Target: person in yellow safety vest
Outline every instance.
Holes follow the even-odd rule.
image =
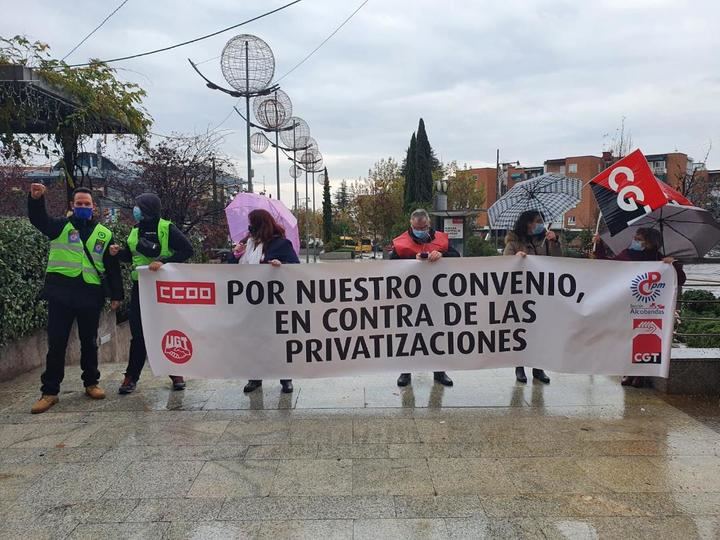
[[[161,202],[158,196],[152,193],[145,193],[136,198],[133,216],[137,224],[133,227],[127,240],[127,249],[121,249],[116,244],[110,247],[111,254],[116,255],[121,262],[133,264],[131,276],[133,281],[129,311],[129,321],[132,335],[129,354],[129,360],[124,379],[118,390],[119,394],[129,394],[135,390],[147,357],[146,345],[144,339],[140,307],[137,267],[148,266],[151,271],[158,271],[164,263],[183,263],[193,256],[192,245],[185,235],[170,221],[161,218]],[[186,387],[182,376],[170,376],[174,390],[182,390]]]
[[[81,349],[80,362],[86,395],[93,399],[104,399],[105,393],[98,385],[100,374],[98,369],[97,336],[100,317],[107,293],[111,297],[111,309],[116,310],[123,298],[123,288],[119,262],[107,251],[114,240],[111,230],[93,220],[94,205],[91,191],[86,188],[77,188],[72,195],[73,213],[71,217],[52,218],[47,215],[44,196],[47,188],[42,184],[33,183],[30,188],[28,211],[30,222],[51,241],[44,287],[41,296],[48,301],[48,350],[45,370],[41,376],[41,398],[32,406],[31,413],[43,413],[58,402],[58,396],[64,375],[66,349],[73,322],[77,321]]]

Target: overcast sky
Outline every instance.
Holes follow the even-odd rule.
[[[701,159],[711,139],[715,145],[708,164],[720,168],[720,3],[715,0],[502,0],[372,0],[304,65],[280,82],[293,101],[294,113],[307,121],[323,155],[333,183],[363,175],[379,158],[391,156],[401,160],[420,117],[424,118],[431,143],[441,160],[478,165],[495,162],[495,148],[500,148],[502,160],[540,166],[545,159],[600,153],[610,142],[624,115],[635,144],[648,154],[679,150]],[[121,77],[141,84],[148,92],[145,105],[155,121],[153,131],[164,134],[205,132],[225,120],[235,100],[206,88],[185,58],[202,61],[219,55],[226,41],[238,32],[258,35],[273,48],[278,79],[334,30],[362,0],[304,0],[282,12],[239,29],[173,51],[115,64]],[[173,44],[234,24],[286,3],[274,0],[131,0],[69,58],[68,62],[117,57]],[[23,34],[49,43],[57,57],[62,57],[121,2],[112,1],[0,0],[0,36]],[[239,117],[231,116],[220,128],[228,130],[223,149],[238,163],[238,173],[245,177],[245,131]],[[274,152],[254,156],[255,182],[275,186]],[[201,65],[210,78],[224,84],[217,59]],[[292,199],[287,161],[281,163],[284,200]]]

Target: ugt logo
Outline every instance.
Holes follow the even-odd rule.
[[[665,287],[665,283],[663,282],[660,272],[648,272],[634,278],[631,284],[631,291],[635,299],[641,302],[646,303],[653,302],[658,299],[662,291]]]
[[[162,349],[165,356],[169,361],[178,364],[182,364],[186,363],[191,359],[193,352],[192,342],[187,335],[180,331],[176,330],[171,330],[164,335],[162,339]]]
[[[661,364],[662,338],[661,332],[662,328],[662,319],[634,319],[633,324],[632,355],[632,364]]]

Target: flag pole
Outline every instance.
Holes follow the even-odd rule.
[[[601,221],[601,214],[599,213],[595,229],[595,232],[593,238],[593,242],[592,249],[591,253],[595,253],[597,244],[597,242],[594,238],[598,235]]]

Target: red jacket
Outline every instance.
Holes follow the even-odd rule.
[[[393,252],[395,256],[390,258],[411,259],[415,258],[418,253],[429,253],[433,251],[439,251],[445,256],[451,248],[449,246],[449,239],[446,233],[438,231],[431,231],[431,237],[429,241],[425,243],[421,243],[412,236],[408,230],[393,240]]]

